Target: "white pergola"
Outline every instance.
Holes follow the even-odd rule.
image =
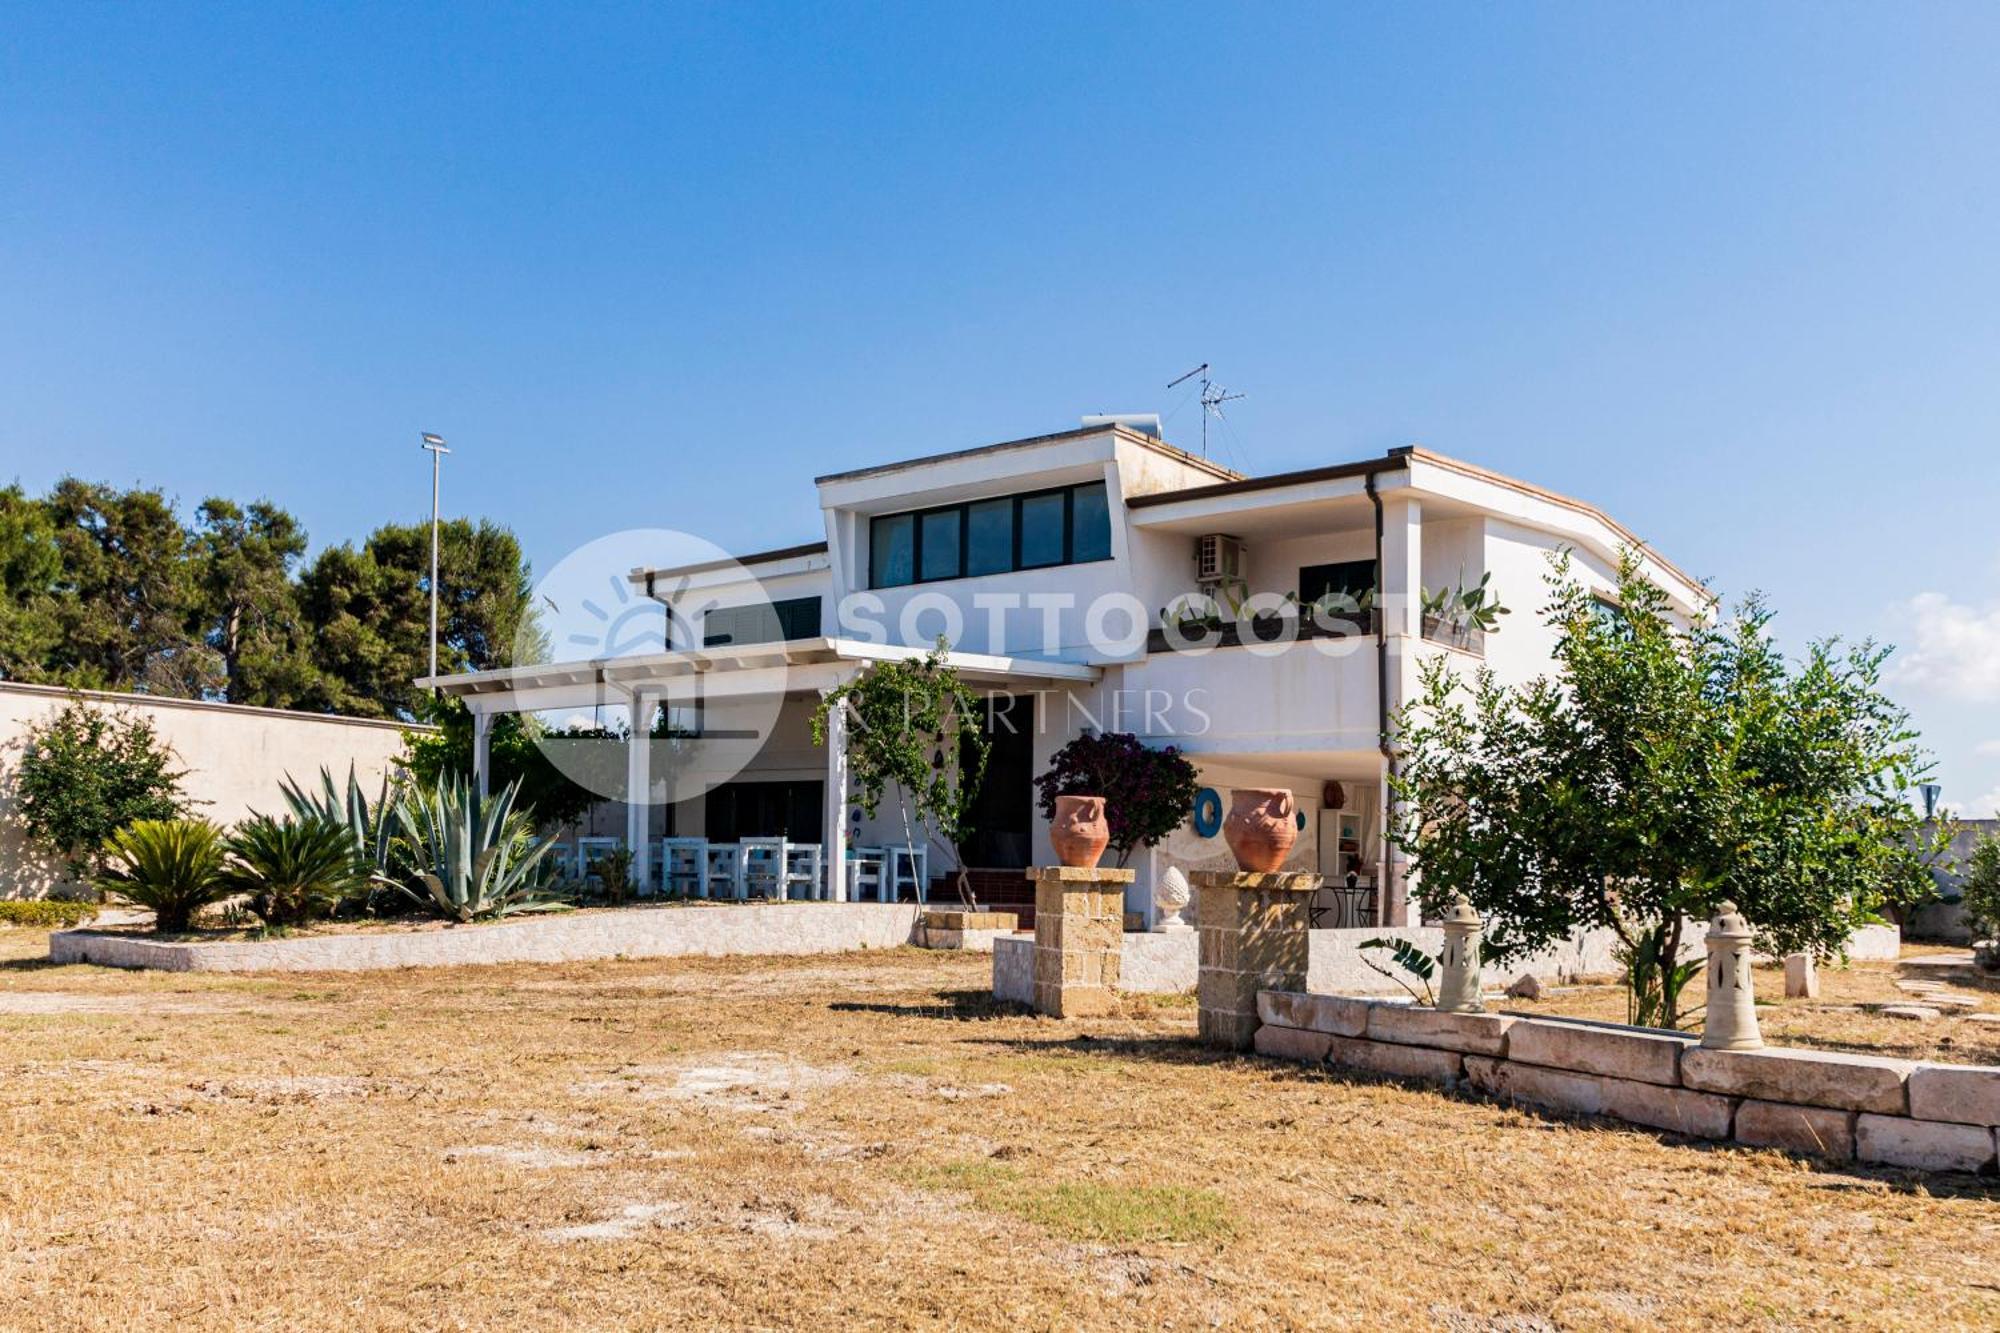
[[[692,698],[708,701],[816,693],[823,696],[876,662],[923,658],[931,649],[827,637],[781,643],[687,649],[644,655],[547,664],[418,679],[416,685],[460,698],[472,714],[474,726],[474,782],[482,797],[490,784],[490,740],[494,718],[503,713],[623,708],[626,720],[627,844],[633,856],[632,873],[638,884],[650,883],[649,797],[652,786],[651,718],[661,705]],[[968,685],[1025,689],[1087,685],[1100,679],[1101,669],[1084,663],[954,652],[944,660]],[[846,718],[835,712],[827,729],[823,814],[823,855],[829,899],[842,900],[846,894],[848,774]]]

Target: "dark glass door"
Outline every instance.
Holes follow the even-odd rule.
[[[816,781],[738,781],[723,784],[709,793],[705,800],[704,836],[714,842],[732,842],[747,837],[783,837],[798,843],[823,843],[823,783]]]

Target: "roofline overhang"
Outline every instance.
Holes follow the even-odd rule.
[[[1156,437],[1113,423],[1000,442],[824,475],[815,478],[816,485],[856,480],[923,466],[965,459],[995,452],[1041,445],[1108,434],[1215,476],[1224,481],[1240,479],[1242,475],[1211,460],[1184,450]]]
[[[684,650],[622,658],[592,659],[416,679],[415,686],[467,699],[539,689],[586,686],[625,690],[716,673],[779,667],[851,664],[857,669],[873,662],[910,660],[928,656],[931,648],[827,637],[781,643]],[[1087,684],[1101,679],[1101,668],[1084,663],[948,651],[945,664],[976,678],[1030,680]]]
[[[629,571],[627,578],[633,585],[643,585],[650,597],[652,582],[667,576],[686,576],[738,567],[746,568],[825,554],[830,550],[828,541],[820,540],[733,557],[726,557],[685,565],[652,567],[638,566]]]
[[[1128,499],[1126,508],[1136,510],[1245,495],[1336,480],[1374,476],[1410,470],[1412,464],[1429,465],[1548,503],[1600,524],[1618,540],[1702,596],[1712,596],[1704,583],[1685,572],[1621,523],[1593,504],[1420,446],[1396,447],[1380,458],[1238,480],[1206,486],[1153,493]]]

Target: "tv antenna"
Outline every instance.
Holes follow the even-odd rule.
[[[1247,397],[1245,393],[1228,391],[1225,387],[1213,382],[1209,373],[1212,366],[1205,362],[1171,382],[1165,387],[1172,389],[1199,376],[1200,393],[1199,400],[1202,410],[1202,430],[1201,453],[1206,458],[1208,443],[1208,419],[1224,420],[1223,404]]]

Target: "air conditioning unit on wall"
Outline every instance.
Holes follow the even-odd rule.
[[[1241,583],[1247,578],[1247,548],[1239,538],[1222,534],[1206,534],[1196,538],[1195,548],[1196,582],[1203,586]]]

